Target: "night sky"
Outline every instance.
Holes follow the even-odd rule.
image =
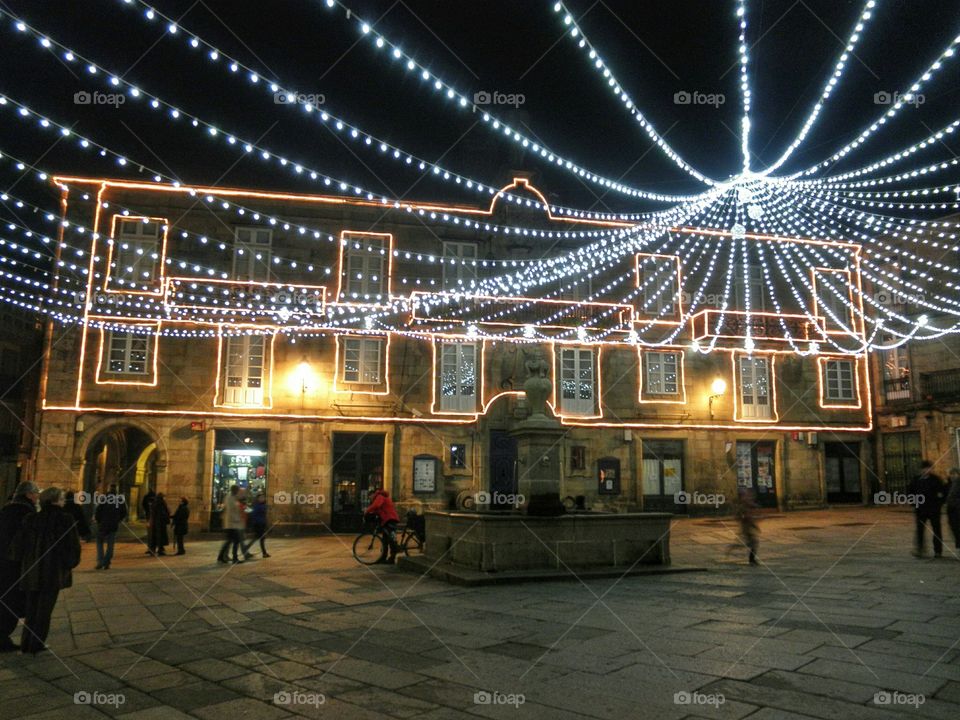
[[[316,0],[156,2],[157,9],[178,19],[184,30],[170,37],[163,21],[145,22],[142,10],[118,0],[8,0],[1,7],[145,89],[232,132],[332,175],[389,196],[471,202],[476,196],[409,170],[332,132],[297,109],[273,103],[271,94],[188,47],[185,31],[192,30],[232,55],[302,93],[324,95],[326,109],[407,150],[495,186],[508,179],[511,168],[531,170],[552,201],[580,208],[630,210],[660,207],[603,191],[519,152],[514,143],[498,138],[470,111],[458,109],[362,36],[357,20]],[[493,108],[513,124],[586,167],[661,192],[694,192],[704,189],[653,147],[565,32],[551,2],[357,1],[358,13],[463,92],[522,93],[526,101],[519,109]],[[740,170],[737,29],[733,0],[569,1],[569,8],[646,115],[688,161],[712,178],[725,178]],[[140,101],[120,106],[75,106],[74,93],[109,88],[39,48],[35,40],[16,33],[6,17],[0,19],[2,51],[1,91],[141,162],[188,182],[321,192],[324,188],[211,140],[182,122],[178,126]],[[749,0],[750,74],[754,95],[752,148],[759,168],[777,158],[796,133],[819,94],[864,4],[859,0]],[[875,15],[815,131],[783,170],[803,169],[840,148],[886,108],[873,102],[875,93],[905,89],[960,30],[960,4],[955,0],[878,1]],[[0,115],[0,149],[52,171],[129,177],[137,174],[63,140],[50,148],[56,137],[4,110]],[[857,167],[929,134],[954,118],[960,102],[960,63],[954,63],[927,89],[922,107],[908,108],[844,167]],[[723,105],[676,105],[673,97],[680,91],[725,95]],[[37,183],[22,180],[16,192],[36,198]],[[15,180],[7,163],[0,171],[3,188]],[[960,149],[954,136],[950,153]]]

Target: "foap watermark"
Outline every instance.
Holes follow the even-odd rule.
[[[92,92],[86,91],[78,91],[73,96],[73,101],[75,105],[110,105],[117,107],[124,104],[126,100],[126,96],[121,93],[107,93],[96,91]]]
[[[908,104],[917,107],[925,103],[925,96],[922,94],[908,93],[902,94],[899,92],[880,91],[874,94],[874,104],[881,105]]]
[[[474,494],[474,501],[477,505],[496,506],[506,506],[515,507],[521,505],[525,502],[525,495],[516,493],[504,493],[497,491],[481,491]]]
[[[896,491],[893,492],[881,491],[874,494],[874,504],[879,505],[904,505],[914,507],[921,505],[925,502],[925,496],[916,494],[909,494]]]
[[[293,104],[317,106],[325,104],[325,95],[321,93],[303,93],[295,91],[279,91],[274,93],[274,104]]]
[[[680,505],[690,505],[719,507],[726,503],[725,495],[718,493],[704,493],[697,491],[688,492],[686,491],[681,491],[674,494],[674,503]]]
[[[285,307],[292,309],[314,309],[318,310],[322,308],[324,299],[323,294],[318,291],[300,290],[279,290],[270,296],[270,302],[274,305]]]
[[[273,697],[273,704],[280,706],[297,706],[306,705],[316,707],[325,704],[326,700],[325,695],[322,693],[295,691],[277,691]]]
[[[518,693],[503,693],[496,691],[485,691],[481,690],[474,693],[473,699],[475,705],[511,705],[517,708],[525,703],[525,695]]]
[[[874,705],[889,706],[912,706],[916,708],[925,703],[925,695],[920,693],[905,693],[897,691],[891,691],[884,690],[876,692],[873,699]]]
[[[123,693],[113,692],[108,693],[100,691],[77,691],[74,695],[74,703],[77,705],[89,705],[93,706],[118,708],[126,703],[126,698]]]
[[[85,505],[90,504],[98,506],[101,505],[112,505],[121,506],[126,504],[126,498],[122,493],[107,494],[97,491],[91,493],[86,491],[80,491],[75,494],[74,499],[75,503],[79,505]]]
[[[679,705],[699,705],[710,706],[717,708],[725,703],[725,696],[720,693],[704,693],[696,691],[679,691],[674,694],[674,704]]]
[[[682,90],[675,93],[673,97],[674,104],[679,105],[707,105],[717,108],[725,103],[725,95],[721,93],[706,93],[698,91],[690,91]]]
[[[326,500],[325,495],[321,493],[304,493],[297,491],[280,491],[274,494],[273,499],[275,505],[308,505],[317,507],[325,504]]]
[[[516,108],[525,103],[525,95],[520,93],[505,93],[497,91],[485,91],[479,91],[474,93],[473,101],[475,105],[510,105]]]
[[[890,290],[878,290],[872,295],[875,303],[886,306],[895,305],[920,304],[924,302],[925,298],[924,293],[906,293]]]

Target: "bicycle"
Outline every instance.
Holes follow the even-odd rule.
[[[358,562],[365,565],[371,565],[377,563],[387,556],[389,545],[387,537],[381,524],[376,523],[372,528],[368,528],[359,534],[353,544],[353,555]],[[400,552],[409,555],[421,554],[424,550],[424,542],[409,524],[396,527],[396,541]]]

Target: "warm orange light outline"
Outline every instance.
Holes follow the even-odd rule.
[[[377,333],[346,332],[337,334],[335,338],[336,347],[335,352],[334,376],[332,385],[333,393],[346,394],[356,394],[381,396],[390,394],[390,347],[392,333]],[[382,380],[378,385],[383,385],[385,389],[381,391],[376,391],[353,389],[353,386],[369,386],[374,384],[360,382],[354,384],[341,379],[341,369],[339,361],[341,339],[356,338],[369,340],[373,339],[386,340],[383,356]],[[338,382],[348,388],[344,389],[338,388]]]
[[[645,321],[638,309],[635,316],[635,323],[649,325],[654,323],[678,326],[682,323],[683,311],[682,299],[683,295],[682,284],[682,268],[679,255],[671,254],[647,253],[640,252],[635,254],[635,265],[636,287],[640,288],[643,280],[641,270],[641,257],[674,259],[676,266],[676,293],[674,305],[676,310],[673,314],[675,320],[663,320],[658,317],[651,322]]]
[[[274,351],[276,332],[264,333],[265,328],[251,323],[219,323],[217,337],[217,369],[214,387],[214,407],[233,408],[248,407],[254,410],[261,409],[272,409],[273,404]],[[269,341],[269,366],[264,368],[267,382],[264,383],[265,394],[263,405],[247,405],[231,403],[227,403],[221,399],[221,379],[225,374],[226,368],[223,364],[224,342],[225,336],[222,332],[226,326],[231,330],[243,328],[254,329],[257,335],[262,335],[265,339],[265,344]],[[267,356],[267,348],[264,347],[264,360]]]
[[[819,408],[830,409],[860,410],[863,404],[860,387],[861,357],[826,355],[817,357],[818,383],[819,396],[818,402]],[[834,404],[826,404],[826,390],[825,363],[829,360],[840,360],[850,362],[853,370],[855,395],[853,400],[847,401],[831,400]]]
[[[100,345],[95,376],[95,385],[118,385],[155,387],[158,383],[158,365],[160,330],[162,321],[118,321],[114,319],[115,324],[136,327],[149,327],[154,329],[148,336],[148,350],[152,355],[151,381],[134,381],[106,380],[102,379],[102,367],[105,354],[109,352],[105,338],[105,331],[104,327],[99,327]],[[122,373],[115,375],[122,376]],[[113,375],[116,373],[107,373]]]
[[[336,298],[338,304],[345,297],[343,289],[344,255],[349,243],[348,236],[369,237],[374,237],[387,240],[386,256],[387,260],[385,278],[385,292],[380,293],[381,299],[385,298],[388,302],[356,303],[361,305],[372,306],[388,305],[392,294],[393,246],[393,233],[383,233],[343,230],[340,234],[340,245],[338,257],[338,282]],[[342,304],[352,304],[348,302]]]
[[[99,228],[102,204],[102,198],[108,185],[104,182],[100,184],[96,199],[96,206],[92,231],[86,295],[84,305],[83,322],[81,328],[81,344],[78,365],[77,387],[75,403],[78,407],[81,402],[83,382],[83,376],[86,353],[86,345],[88,330],[87,323],[90,313],[90,301],[95,272],[96,248],[99,235]],[[63,220],[66,221],[67,205],[65,202],[63,209]]]
[[[164,295],[165,275],[165,262],[169,229],[169,222],[167,218],[146,216],[134,216],[117,213],[111,216],[111,225],[110,238],[112,242],[108,243],[108,250],[104,274],[103,291],[107,293],[153,296],[160,296]],[[110,289],[111,274],[110,269],[114,247],[117,242],[116,235],[116,228],[118,220],[123,221],[131,220],[159,222],[163,233],[159,257],[157,261],[158,267],[158,275],[152,280],[159,285],[159,289],[155,291],[143,291],[119,289]]]
[[[750,352],[734,350],[730,353],[733,373],[734,402],[734,422],[752,425],[759,423],[777,423],[780,419],[777,405],[776,376],[775,354],[758,351]],[[769,366],[768,373],[769,377],[771,418],[742,418],[741,396],[742,398],[740,371],[738,359],[742,357],[750,357],[754,355],[762,355],[769,356]]]
[[[595,414],[565,413],[562,406],[562,399],[558,397],[558,384],[556,379],[561,376],[561,353],[557,351],[554,343],[550,341],[550,351],[553,357],[552,370],[552,381],[551,406],[558,418],[597,419],[603,418],[601,366],[602,345],[591,345],[583,343],[579,346],[583,349],[589,349],[593,358],[593,363],[596,370],[594,380],[594,400]],[[593,347],[597,347],[597,353],[593,353]],[[576,349],[577,345],[572,348],[561,348],[564,349]]]
[[[638,403],[643,404],[687,404],[687,399],[685,380],[685,351],[681,349],[642,348],[638,346],[637,350],[639,369],[639,380]],[[679,364],[678,381],[680,390],[678,399],[666,399],[676,396],[672,394],[656,394],[648,393],[649,397],[659,399],[644,399],[644,381],[645,375],[644,356],[650,352],[665,353],[675,353],[679,355]]]
[[[433,377],[430,409],[430,413],[434,415],[472,415],[475,419],[478,415],[477,406],[484,394],[485,378],[484,380],[485,365],[486,339],[481,341],[464,339],[453,341],[435,338],[431,343],[432,355],[432,369]],[[437,394],[438,388],[441,383],[440,370],[438,355],[438,347],[440,343],[447,344],[461,344],[480,345],[479,361],[475,371],[478,379],[475,391],[473,411],[445,410],[437,409]]]

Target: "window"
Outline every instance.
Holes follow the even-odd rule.
[[[827,400],[846,401],[855,401],[855,392],[854,363],[849,360],[826,359],[824,363],[824,395]]]
[[[343,355],[342,376],[344,383],[373,384],[378,384],[382,382],[381,362],[383,355],[383,341],[379,339],[355,338],[343,338]]]
[[[225,344],[225,384],[224,403],[231,405],[262,406],[264,401],[263,393],[265,370],[265,337],[260,335],[227,336]]]
[[[767,358],[759,357],[741,357],[739,361],[742,418],[747,419],[767,419],[772,417],[769,370],[769,362]]]
[[[233,279],[241,281],[251,281],[268,282],[270,275],[271,251],[272,234],[270,230],[254,228],[236,228],[233,253]]]
[[[911,372],[909,357],[906,344],[878,352],[883,368],[883,374],[884,396],[887,401],[906,400],[911,399],[911,386],[910,382]],[[896,339],[892,336],[885,336],[883,342],[891,345]]]
[[[841,324],[847,328],[852,328],[851,310],[848,301],[848,288],[844,280],[844,274],[838,273],[831,273],[823,275],[819,275],[815,278],[816,282],[818,310],[818,315],[823,318],[828,328],[839,328]]]
[[[642,312],[649,315],[666,316],[673,315],[677,309],[675,305],[678,288],[677,267],[674,258],[641,255],[638,260],[639,266],[639,278],[642,302]]]
[[[567,301],[583,302],[587,301],[593,297],[593,277],[573,277],[568,275],[561,278],[557,283],[557,299]]]
[[[593,414],[595,407],[595,380],[594,355],[592,349],[566,348],[560,351],[560,408],[563,413],[585,415]]]
[[[765,287],[762,268],[757,265],[750,265],[744,268],[742,264],[734,268],[736,309],[744,311],[748,309],[747,293],[749,289],[749,310],[754,311],[765,311]]]
[[[452,444],[450,447],[450,468],[455,469],[462,469],[466,467],[466,446],[463,444]]]
[[[680,354],[676,352],[645,352],[644,356],[645,364],[645,390],[646,394],[669,395],[675,395],[679,393],[679,367],[681,360]]]
[[[119,285],[129,289],[143,289],[152,284],[160,275],[159,270],[161,266],[160,249],[161,226],[160,222],[146,221],[142,219],[122,219],[119,223],[111,254],[110,279]]]
[[[477,256],[477,245],[473,243],[453,242],[443,241],[443,274],[442,281],[444,290],[451,291],[470,287],[470,281],[476,279],[477,275],[475,263]]]
[[[586,446],[579,445],[571,447],[570,460],[570,468],[575,471],[586,469]]]
[[[448,412],[472,412],[476,410],[477,392],[477,348],[476,344],[456,343],[440,343],[440,410]]]
[[[388,236],[363,236],[351,238],[348,234],[344,238],[341,286],[341,295],[349,299],[374,301],[379,299],[389,291],[386,274],[390,249]]]
[[[148,361],[151,347],[150,334],[130,331],[120,331],[114,330],[110,332],[109,346],[108,369],[110,373],[129,375],[145,375],[149,372]]]

